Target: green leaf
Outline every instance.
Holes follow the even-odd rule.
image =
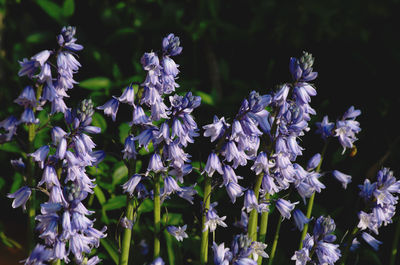
[[[73,16],[75,7],[74,0],[65,0],[63,5],[62,12],[65,17]]]
[[[5,180],[1,177],[0,178],[0,191],[1,191],[5,184]]]
[[[111,80],[105,77],[93,77],[80,82],[79,85],[81,87],[90,90],[94,90],[109,89],[111,86]]]
[[[98,185],[94,187],[94,193],[96,196],[100,204],[103,205],[106,201],[105,195],[104,194],[100,187]]]
[[[201,97],[203,103],[210,105],[215,105],[215,102],[213,96],[207,93],[200,91],[196,91],[195,94]]]
[[[41,32],[37,32],[39,33],[34,33],[29,35],[26,39],[26,42],[29,43],[35,44],[37,43],[41,43],[48,39],[48,34]]]
[[[115,264],[118,264],[119,262],[119,255],[117,249],[113,243],[112,245],[112,242],[106,238],[102,238],[100,241],[101,245],[105,248],[107,252],[110,256],[112,260],[113,260]]]
[[[125,164],[121,163],[118,163],[115,170],[112,176],[112,185],[114,186],[121,183],[124,178],[128,175],[128,169]]]
[[[8,142],[0,145],[0,150],[8,152],[17,153],[23,152],[22,151],[15,142]]]
[[[145,199],[140,205],[138,209],[138,212],[142,213],[151,212],[153,211],[154,207],[154,203],[153,201],[149,199]]]
[[[37,0],[36,3],[51,17],[59,23],[62,23],[63,21],[63,11],[61,7],[52,1],[48,0]]]
[[[126,206],[126,200],[127,200],[125,195],[119,195],[109,199],[103,206],[103,208],[105,211],[112,210],[120,209]]]
[[[122,123],[119,127],[119,135],[120,141],[123,145],[125,141],[125,140],[129,134],[129,132],[131,128],[128,123]]]
[[[13,182],[10,189],[10,193],[13,193],[19,189],[23,180],[22,175],[20,173],[16,172],[14,175]]]
[[[100,127],[102,132],[104,133],[105,132],[107,127],[107,123],[103,116],[102,115],[98,113],[94,113],[94,115],[92,117],[92,125],[95,126]]]

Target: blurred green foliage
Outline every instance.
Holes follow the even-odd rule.
[[[112,95],[118,95],[131,82],[141,83],[145,77],[139,61],[143,52],[160,49],[161,38],[171,32],[179,36],[184,49],[183,54],[176,59],[180,65],[179,92],[189,90],[202,97],[203,107],[194,113],[199,126],[209,123],[214,114],[230,116],[236,111],[242,99],[253,89],[265,93],[289,79],[288,62],[290,56],[297,56],[305,49],[316,56],[315,68],[320,74],[316,82],[318,94],[312,104],[318,113],[313,122],[319,120],[326,114],[333,120],[344,112],[352,104],[363,111],[360,122],[363,130],[357,143],[358,153],[356,157],[343,159],[339,145],[331,144],[325,170],[339,167],[353,175],[353,186],[338,196],[339,184],[327,178],[328,191],[317,196],[316,215],[330,213],[337,220],[338,228],[352,225],[349,214],[355,217],[353,210],[346,206],[356,198],[358,184],[366,177],[373,177],[382,160],[400,176],[398,141],[399,133],[397,127],[399,98],[397,91],[400,60],[400,43],[398,29],[399,0],[337,0],[331,1],[309,0],[300,1],[278,0],[255,1],[189,0],[172,0],[120,1],[94,0],[80,1],[68,0],[58,1],[46,0],[22,1],[0,0],[0,121],[12,114],[19,116],[23,109],[12,102],[29,80],[16,76],[19,68],[18,60],[29,57],[42,50],[56,47],[56,35],[64,24],[76,26],[78,42],[86,48],[78,54],[82,67],[75,79],[80,82],[71,92],[67,104],[74,107],[83,98],[91,97],[96,105],[101,105]],[[103,209],[95,214],[102,223],[109,225],[108,239],[102,240],[101,257],[109,262],[118,260],[118,220],[121,210],[125,205],[125,196],[121,196],[120,184],[128,179],[126,166],[118,160],[129,126],[125,123],[131,119],[131,112],[122,105],[116,123],[96,112],[92,123],[102,128],[103,134],[94,137],[99,149],[107,150],[109,155],[104,163],[87,171],[97,178],[97,186],[90,202],[93,209]],[[190,243],[179,245],[165,233],[167,245],[165,252],[174,264],[190,264],[197,259],[197,250],[199,230],[200,206],[198,202],[190,209],[174,199],[169,202],[169,221],[182,220],[190,222],[192,227]],[[16,143],[7,143],[0,146],[0,157],[2,169],[0,181],[0,197],[16,190],[24,179],[19,173],[14,173],[8,161],[16,158],[21,149]],[[135,225],[134,241],[137,248],[141,238],[151,242],[151,201],[145,201],[139,208],[140,227]],[[358,257],[359,263],[384,264],[390,248],[384,247],[376,254],[367,249]],[[211,146],[207,140],[199,139],[192,148],[193,161],[205,160]],[[1,199],[1,210],[10,214],[0,220],[6,226],[16,218],[23,221],[21,210],[11,210],[9,200]],[[304,159],[319,151],[322,145],[311,132],[302,145],[307,147]],[[289,260],[298,240],[293,240],[279,250],[277,260]],[[44,129],[37,137],[35,148],[48,141],[48,133]],[[238,213],[222,202],[221,215],[233,216]],[[392,227],[382,231],[386,247],[390,246]],[[291,224],[284,224],[287,228],[282,232],[281,241],[292,237]],[[147,258],[134,250],[135,264],[142,264]],[[19,134],[23,147],[26,131],[22,130]],[[222,230],[218,238],[231,237]],[[226,194],[218,192],[213,199],[217,200]],[[12,242],[0,231],[3,242]],[[143,149],[141,153],[146,161],[147,152]],[[38,116],[46,117],[45,109]],[[198,176],[192,173],[192,183]],[[17,231],[14,235],[24,241]]]

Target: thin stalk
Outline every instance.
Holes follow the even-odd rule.
[[[58,259],[54,261],[53,260],[52,265],[61,265],[61,261],[62,260]]]
[[[248,237],[252,239],[252,241],[257,241],[257,233],[258,217],[258,213],[256,209],[253,209],[250,214],[249,220],[248,223]],[[264,174],[259,174],[257,177],[256,182],[254,188],[254,192],[257,199],[258,201],[260,189],[262,181],[263,175]]]
[[[132,233],[132,229],[128,228],[125,228],[123,233],[122,246],[121,253],[119,261],[119,265],[127,265],[129,260],[130,249]],[[127,198],[126,218],[131,221],[133,221],[134,209],[134,198]]]
[[[156,173],[154,180],[154,256],[153,254],[154,259],[160,256],[160,217],[161,213],[160,208],[160,175]]]
[[[259,232],[259,242],[264,243],[265,241],[267,229],[268,223],[269,212],[263,212],[261,216],[261,220]],[[262,263],[262,257],[260,256],[257,261],[258,265],[261,265]],[[265,197],[266,200],[269,200],[270,196],[270,195],[268,192]]]
[[[130,249],[131,243],[132,233],[132,229],[128,227],[124,229],[122,243],[121,253],[119,259],[119,265],[127,265],[129,260]],[[134,218],[135,199],[128,194],[127,197],[126,217],[128,220],[133,222]],[[128,175],[129,177],[136,172],[136,161],[132,160],[130,160],[128,164]]]
[[[310,219],[312,212],[315,196],[315,191],[311,196],[308,202],[307,207],[306,217],[309,219]],[[324,145],[321,155],[321,159],[316,169],[316,172],[320,172],[322,164],[328,145],[329,141],[327,140]],[[304,226],[300,240],[299,246],[299,250],[303,248],[303,241],[308,231],[308,228],[309,226],[307,222]]]
[[[206,214],[209,209],[210,205],[211,189],[211,178],[207,176],[205,176],[204,197],[203,201],[204,209],[203,215],[202,218],[202,232],[201,241],[200,260],[201,264],[207,264],[208,260],[208,238],[209,232],[207,228],[205,231]]]
[[[280,229],[281,225],[283,219],[282,216],[280,216],[278,221],[276,229],[273,243],[270,255],[269,256],[269,260],[268,265],[272,265],[273,263],[279,238]]]
[[[393,241],[391,254],[390,256],[390,260],[389,264],[391,265],[395,265],[395,263],[397,252],[399,240],[400,234],[400,218],[398,218],[395,232]]]
[[[345,265],[346,260],[349,253],[352,242],[354,238],[358,232],[359,230],[357,226],[355,226],[346,242],[346,248],[343,255],[342,256],[340,265]]]

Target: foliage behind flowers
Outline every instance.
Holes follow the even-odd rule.
[[[179,37],[171,33],[163,38],[160,51],[145,53],[139,61],[147,74],[142,80],[128,83],[121,96],[113,96],[108,102],[82,100],[78,107],[68,107],[68,92],[77,82],[73,77],[81,66],[75,56],[83,47],[75,42],[75,27],[65,27],[57,37],[58,49],[41,51],[29,59],[21,59],[19,75],[33,80],[14,102],[24,107],[20,118],[10,117],[2,121],[2,143],[16,143],[16,137],[26,137],[27,147],[11,163],[25,178],[16,191],[8,194],[14,208],[21,207],[26,211],[31,228],[28,232],[31,251],[24,264],[61,263],[95,264],[101,262],[123,264],[180,264],[185,263],[245,264],[278,263],[276,255],[286,238],[279,238],[281,227],[295,227],[302,232],[294,231],[301,247],[292,249],[286,262],[292,259],[293,264],[319,263],[324,264],[345,263],[364,241],[376,250],[381,243],[370,234],[378,235],[378,229],[393,222],[400,185],[389,169],[379,171],[376,182],[366,179],[364,184],[352,182],[352,177],[338,170],[325,171],[323,165],[329,150],[327,146],[337,139],[346,157],[346,149],[354,150],[360,125],[356,119],[362,112],[352,106],[335,122],[329,122],[328,116],[313,125],[312,116],[319,113],[311,107],[311,98],[317,95],[318,90],[311,82],[317,78],[313,56],[306,52],[299,58],[289,58],[289,68],[292,80],[273,89],[253,91],[237,106],[238,112],[231,118],[216,113],[212,123],[198,126],[196,120],[201,99],[178,85],[179,66],[176,62],[183,51]],[[328,189],[329,178],[337,180],[343,187],[360,184],[360,194],[366,206],[354,214],[354,222],[338,231],[329,211],[320,216],[313,213],[314,195]],[[119,140],[104,146],[105,152],[94,150],[95,142],[87,134],[100,134],[105,122],[120,129]],[[308,147],[301,144],[301,139],[314,131],[321,134],[325,146],[305,164],[302,158]],[[200,136],[210,137],[213,147],[206,151],[207,160],[188,144],[206,144],[207,138]],[[131,122],[121,122],[120,112],[131,112]],[[108,122],[95,111],[95,106],[113,120]],[[35,146],[35,139],[47,134],[42,139],[43,145]],[[27,133],[17,133],[25,129]],[[231,210],[224,209],[228,204]]]

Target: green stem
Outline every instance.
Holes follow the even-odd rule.
[[[61,265],[61,260],[59,259],[56,260],[51,263],[54,265]]]
[[[132,229],[129,228],[125,228],[123,233],[122,246],[121,253],[119,261],[119,265],[127,265],[129,260],[130,249],[132,233]],[[126,218],[130,221],[132,221],[133,223],[134,215],[134,198],[127,198]]]
[[[346,260],[349,253],[352,242],[354,238],[358,232],[359,230],[357,226],[355,226],[346,242],[346,248],[343,255],[342,256],[340,265],[345,265]]]
[[[123,233],[122,244],[121,253],[119,259],[119,265],[127,265],[129,260],[130,249],[131,243],[132,233],[132,229],[128,227],[126,228],[125,228]],[[126,218],[133,223],[134,217],[135,199],[128,194],[127,197]],[[128,163],[128,176],[132,176],[132,174],[134,174],[136,170],[136,161],[132,160],[131,159]]]
[[[33,189],[31,194],[30,199],[27,204],[28,222],[28,250],[32,250],[34,246],[35,217],[36,215],[35,206],[35,200],[36,194],[35,189]],[[30,187],[34,187],[36,184],[34,179],[35,165],[33,158],[29,156],[27,166],[27,185]],[[34,146],[33,142],[36,136],[35,129],[35,124],[30,124],[28,127],[28,142],[29,140],[28,149],[28,153],[34,152]]]
[[[263,212],[261,218],[261,220],[259,232],[259,242],[264,243],[265,241],[267,229],[268,223],[269,212]],[[262,257],[261,255],[258,259],[258,265],[261,265],[262,263]],[[267,193],[265,197],[266,200],[269,200],[270,196],[271,195]]]
[[[156,173],[154,180],[154,256],[153,254],[154,259],[160,256],[160,217],[161,213],[160,208],[160,175]]]
[[[252,239],[252,241],[257,241],[257,233],[258,217],[258,213],[256,209],[253,209],[250,214],[249,220],[248,223],[248,237]],[[262,181],[263,175],[264,174],[259,174],[257,177],[256,182],[254,188],[254,192],[257,199],[258,201],[260,189]]]
[[[205,265],[208,261],[208,237],[209,233],[208,229],[206,230],[205,231],[206,214],[209,209],[210,205],[211,189],[211,178],[207,176],[205,176],[204,197],[203,201],[204,209],[204,210],[202,218],[202,231],[201,242],[200,259],[200,263]]]
[[[308,202],[306,216],[306,218],[310,219],[312,212],[315,196],[315,191],[311,196]],[[324,145],[321,155],[321,159],[316,169],[316,172],[320,172],[323,160],[324,157],[328,146],[329,141],[327,140]],[[307,222],[304,226],[300,240],[299,246],[299,250],[303,248],[303,241],[308,231],[308,228],[309,226]]]
[[[282,216],[280,216],[278,221],[276,229],[273,243],[270,255],[269,256],[269,260],[268,265],[272,265],[275,255],[278,242],[280,230],[281,224],[283,219]]]
[[[392,265],[396,264],[395,263],[397,253],[398,245],[400,234],[400,218],[398,218],[395,232],[393,241],[391,254],[390,256],[390,260],[389,264]]]

